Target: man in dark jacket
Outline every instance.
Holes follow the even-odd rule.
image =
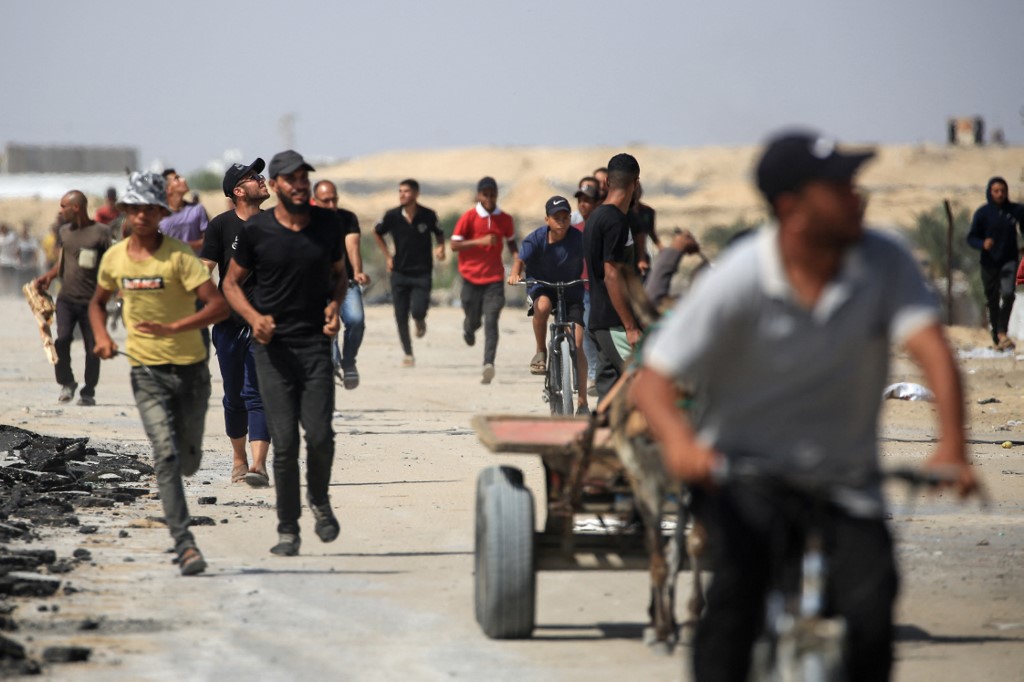
[[[967,239],[970,246],[980,251],[981,275],[986,299],[993,342],[997,349],[1004,350],[1014,348],[1014,344],[1007,334],[1008,325],[1014,300],[1014,282],[1019,259],[1017,233],[1024,221],[1024,206],[1008,201],[1008,183],[1001,177],[992,177],[988,183],[986,193],[987,203],[976,210]]]

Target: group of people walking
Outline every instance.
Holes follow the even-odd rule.
[[[727,251],[648,339],[630,305],[624,281],[649,269],[643,241],[655,239],[653,211],[640,211],[640,162],[624,153],[579,183],[575,212],[567,198],[553,195],[544,205],[545,223],[517,243],[513,219],[499,208],[496,179],[484,176],[476,186],[476,204],[457,220],[450,242],[462,278],[463,340],[472,347],[483,327],[482,383],[493,381],[504,286],[531,276],[549,281],[588,278],[588,290],[570,298],[568,308],[583,347],[579,410],[589,412],[585,376],[592,369],[599,399],[609,392],[642,342],[644,350],[631,396],[659,443],[670,474],[697,487],[708,484],[720,463],[739,461],[828,483],[839,491],[826,531],[839,595],[832,605],[849,624],[849,679],[886,679],[891,665],[895,564],[878,482],[878,415],[891,343],[902,344],[919,363],[936,396],[941,440],[928,466],[953,468],[958,491],[967,495],[977,487],[964,442],[963,396],[956,364],[938,321],[938,305],[911,256],[896,241],[863,227],[863,206],[853,179],[873,151],[847,151],[814,132],[781,133],[769,141],[757,165],[756,180],[772,215],[769,224]],[[36,283],[43,289],[57,276],[65,278],[58,304],[59,338],[71,324],[80,326],[90,358],[128,357],[134,396],[154,453],[160,497],[183,575],[199,574],[207,566],[191,532],[181,477],[198,471],[210,381],[203,331],[209,324],[224,383],[225,427],[234,449],[233,479],[265,487],[270,444],[277,504],[277,556],[300,552],[300,426],[307,442],[307,500],[320,541],[333,542],[341,531],[328,494],[334,452],[335,374],[348,390],[359,385],[356,356],[363,331],[362,300],[354,291],[367,282],[358,248],[360,229],[354,215],[337,207],[337,188],[330,182],[311,183],[312,165],[290,150],[227,169],[222,187],[233,208],[205,223],[205,211],[184,208],[182,178],[134,172],[117,205],[126,215],[128,238],[115,242],[101,224],[89,220],[83,195],[68,192],[62,259]],[[698,679],[742,679],[756,632],[771,550],[769,523],[781,500],[739,487],[694,496],[711,535],[716,573],[694,650]],[[386,259],[404,367],[416,366],[412,338],[426,334],[433,261],[448,255],[436,213],[418,203],[419,184],[411,178],[399,184],[399,203],[374,228],[374,240]],[[1014,214],[997,204],[970,238],[992,257],[993,292],[1005,276],[995,224]],[[536,346],[529,369],[543,373],[545,323],[553,302],[551,290],[531,288]],[[127,340],[122,352],[107,333],[107,303],[117,295],[122,301]],[[93,405],[99,365],[88,363],[80,404]],[[62,401],[71,400],[77,387],[67,364],[57,366]],[[675,258],[699,250],[691,236],[674,239]],[[696,410],[683,412],[677,399],[679,385],[693,394]],[[1001,344],[1006,330],[993,324],[993,340]],[[267,211],[259,208],[273,193],[278,203]],[[513,259],[508,275],[502,257],[506,248]],[[215,266],[220,276],[219,290],[209,274]]]

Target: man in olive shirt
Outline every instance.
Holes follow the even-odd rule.
[[[33,284],[41,292],[46,291],[54,278],[61,277],[62,286],[56,301],[57,336],[54,342],[58,358],[55,368],[56,382],[61,385],[58,401],[70,403],[78,387],[71,365],[70,349],[76,324],[81,331],[86,357],[84,383],[77,405],[86,406],[95,405],[95,389],[100,373],[100,360],[94,353],[94,339],[88,316],[88,306],[96,287],[99,261],[111,244],[110,228],[89,218],[86,197],[76,189],[64,194],[60,202],[60,217],[66,223],[59,228],[59,242],[61,246],[57,261],[49,271],[35,280]]]

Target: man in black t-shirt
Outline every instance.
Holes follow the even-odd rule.
[[[584,231],[584,247],[590,284],[590,310],[588,332],[597,347],[599,359],[596,371],[596,382],[599,400],[603,398],[622,374],[624,361],[639,340],[640,329],[629,305],[622,278],[624,270],[634,268],[634,245],[627,216],[639,179],[639,163],[629,154],[618,154],[608,162],[608,193],[602,205],[593,211],[586,223]]]
[[[222,288],[231,307],[247,320],[252,330],[257,372],[273,446],[279,541],[270,551],[279,556],[295,556],[300,548],[299,520],[301,505],[298,457],[300,448],[299,424],[303,426],[307,448],[307,499],[315,520],[315,531],[323,542],[335,541],[340,531],[328,494],[334,454],[334,434],[331,421],[335,407],[331,339],[340,329],[339,310],[347,290],[342,222],[337,213],[310,205],[311,189],[308,173],[314,169],[297,152],[289,150],[275,154],[269,165],[269,186],[279,200],[273,211],[262,211],[247,221],[239,237],[238,246]],[[256,277],[252,303],[247,299],[241,285],[251,272]]]
[[[269,485],[266,462],[270,444],[270,438],[258,385],[250,330],[246,321],[233,311],[229,317],[213,326],[212,337],[223,381],[224,395],[223,399],[225,430],[232,444],[233,461],[231,483],[244,481],[255,488]],[[270,195],[261,173],[266,165],[263,159],[258,158],[249,165],[233,164],[225,173],[221,188],[235,207],[211,219],[199,255],[210,270],[216,267],[222,285],[237,247],[237,243],[245,221],[260,212],[260,206]],[[251,276],[241,284],[246,297],[251,302],[255,279]],[[250,468],[245,445],[247,435],[251,444],[252,464]]]
[[[409,329],[410,312],[416,326],[416,337],[422,337],[426,332],[426,319],[432,283],[432,269],[431,234],[437,244],[432,254],[441,262],[445,257],[444,236],[435,212],[418,204],[419,184],[415,179],[405,179],[399,185],[400,206],[386,212],[374,232],[375,239],[387,262],[387,269],[391,276],[391,289],[398,331],[404,354],[403,366],[411,367],[415,364]],[[390,234],[394,245],[394,256],[389,250],[383,237]]]
[[[340,313],[344,327],[342,347],[339,351],[337,336],[333,341],[332,356],[336,375],[341,379],[345,389],[352,390],[359,386],[359,375],[356,365],[356,357],[365,332],[365,317],[361,287],[370,284],[370,277],[363,271],[360,245],[361,231],[357,217],[353,212],[338,207],[338,196],[336,184],[328,180],[320,180],[313,189],[313,205],[337,212],[344,225],[344,243],[346,254],[346,275],[348,279],[348,288]]]
[[[651,266],[647,249],[649,240],[660,250],[662,245],[656,231],[656,210],[641,201],[644,192],[642,186],[638,183],[634,202],[629,211],[628,216],[632,233],[636,244],[635,250],[636,254],[636,266],[638,273],[645,278]]]

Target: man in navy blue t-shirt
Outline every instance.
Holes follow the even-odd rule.
[[[570,202],[563,197],[554,195],[546,203],[546,225],[537,228],[522,241],[507,282],[512,285],[522,281],[524,270],[527,278],[555,282],[573,281],[582,278],[584,258],[582,233],[570,227]],[[557,294],[553,288],[537,284],[530,286],[529,293],[533,303],[527,314],[532,316],[537,350],[530,363],[531,373],[541,375],[546,373],[547,352],[546,334],[550,315],[556,304]],[[583,347],[583,285],[577,285],[564,291],[568,319],[575,323],[575,342],[578,349]],[[587,363],[585,354],[581,352],[577,354],[577,371],[579,379],[579,398],[577,414],[589,414],[586,389]]]

